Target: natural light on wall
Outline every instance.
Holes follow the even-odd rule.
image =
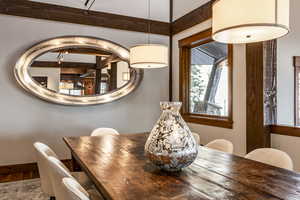
[[[216,0],[213,5],[213,39],[219,42],[226,43],[248,43],[257,42],[275,39],[283,36],[289,33],[289,0]]]

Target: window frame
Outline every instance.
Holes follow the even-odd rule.
[[[233,68],[233,45],[229,44],[228,47],[228,116],[219,116],[204,114],[197,114],[189,112],[189,99],[190,87],[191,49],[202,44],[208,43],[213,41],[212,36],[212,28],[180,40],[179,41],[179,46],[180,54],[179,58],[180,62],[179,73],[179,98],[182,103],[181,113],[185,121],[192,123],[200,124],[231,129],[233,128],[232,106],[232,102]]]

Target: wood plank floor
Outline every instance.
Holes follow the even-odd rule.
[[[12,182],[16,181],[32,179],[39,178],[39,174],[37,164],[35,163],[29,163],[27,164],[12,165],[6,166],[0,166],[0,183],[8,182]],[[73,167],[72,160],[65,160],[61,161],[71,170],[69,171],[73,171]]]

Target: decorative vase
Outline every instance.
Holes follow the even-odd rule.
[[[145,154],[148,159],[154,164],[163,170],[170,171],[178,171],[185,167],[189,166],[196,159],[198,152],[198,146],[192,134],[179,112],[181,106],[181,102],[161,102],[160,105],[162,110],[162,114],[152,130],[148,139],[145,145]]]

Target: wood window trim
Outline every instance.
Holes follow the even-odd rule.
[[[298,127],[289,126],[283,125],[272,125],[271,124],[270,129],[271,134],[275,134],[279,135],[295,137],[300,137],[300,128]]]
[[[228,45],[228,103],[229,101],[228,110],[228,117],[214,116],[202,114],[193,114],[189,112],[189,89],[190,55],[190,49],[197,45],[197,46],[208,42],[212,41],[211,34],[212,36],[212,28],[188,37],[183,39],[179,41],[180,56],[179,83],[180,87],[179,92],[179,98],[183,105],[181,111],[183,117],[185,121],[192,123],[218,127],[231,129],[233,128],[232,105],[232,85],[233,77],[232,79],[233,69],[233,45]]]

